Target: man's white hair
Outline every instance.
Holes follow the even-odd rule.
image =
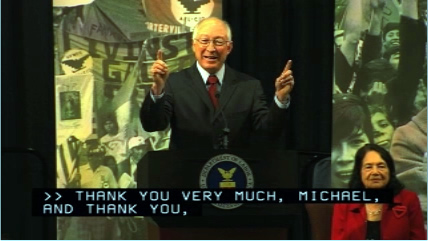
[[[230,26],[227,22],[223,20],[216,17],[211,17],[200,20],[196,25],[195,25],[192,38],[195,40],[198,34],[199,29],[202,23],[206,22],[207,21],[213,20],[217,20],[223,23],[227,30],[227,40],[231,41],[232,39],[232,34]]]

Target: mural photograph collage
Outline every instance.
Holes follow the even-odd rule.
[[[76,1],[54,0],[53,14],[56,115],[56,172],[58,188],[136,188],[136,164],[148,151],[169,150],[170,130],[147,132],[142,127],[140,119],[140,107],[154,82],[149,71],[160,49],[171,73],[191,66],[195,61],[192,45],[192,29],[200,20],[212,16],[222,18],[222,0],[181,1],[177,0],[82,0]],[[378,144],[390,152],[395,160],[396,174],[406,188],[418,193],[425,216],[427,208],[427,0],[335,0],[334,45],[332,112],[332,156],[319,164],[330,168],[323,187],[347,188],[352,173],[355,152],[365,144],[370,142]],[[57,217],[57,239],[140,239],[144,236],[143,217]],[[417,1],[417,5],[408,3]]]
[[[427,19],[427,0],[403,0],[358,0],[354,1],[336,0],[334,34],[334,75],[332,121],[331,186],[335,188],[347,188],[354,165],[354,156],[357,150],[368,142],[378,144],[391,153],[395,163],[396,175],[406,188],[418,194],[426,221],[427,209]]]
[[[200,20],[212,16],[221,17],[222,1],[178,1],[138,0],[118,1],[114,0],[78,1],[54,1],[54,2],[55,80],[56,100],[57,188],[136,188],[136,164],[148,151],[168,149],[170,130],[149,133],[142,129],[139,112],[141,104],[153,83],[148,70],[156,58],[157,50],[162,49],[164,58],[172,72],[191,66],[195,60],[191,47],[193,26]],[[57,239],[135,239],[142,236],[141,224],[143,217],[122,217],[118,218],[102,217],[73,217],[69,218],[58,218],[57,227]]]

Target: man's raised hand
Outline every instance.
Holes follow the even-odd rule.
[[[152,86],[152,93],[155,95],[159,95],[163,92],[165,85],[167,79],[169,75],[168,65],[163,61],[163,54],[162,50],[158,50],[157,55],[157,59],[153,64],[151,68],[150,72],[153,78],[154,82]]]
[[[291,68],[292,66],[292,60],[289,60],[280,76],[276,78],[275,85],[276,93],[275,93],[279,101],[285,101],[288,95],[289,95],[293,88],[294,84],[294,77],[293,77]]]

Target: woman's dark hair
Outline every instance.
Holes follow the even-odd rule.
[[[364,158],[369,151],[373,151],[377,152],[386,163],[389,170],[390,176],[389,181],[384,188],[388,189],[392,189],[395,195],[399,193],[405,186],[397,179],[395,170],[394,161],[390,153],[380,146],[375,144],[366,144],[358,150],[355,156],[355,163],[351,178],[349,183],[349,187],[354,189],[365,188],[361,178],[361,174],[362,164]]]
[[[370,144],[373,142],[373,128],[371,122],[371,117],[367,105],[363,102],[361,98],[355,95],[351,94],[335,94],[333,98],[333,104],[332,117],[333,125],[336,129],[333,133],[333,141],[332,139],[333,146],[337,145],[344,139],[361,130],[368,136]]]

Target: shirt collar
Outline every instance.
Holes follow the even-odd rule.
[[[209,73],[199,65],[198,60],[196,63],[198,71],[200,74],[203,80],[204,85],[206,85],[206,82],[208,78],[210,75],[210,73]],[[225,64],[223,64],[220,70],[214,74],[217,76],[217,77],[219,81],[219,84],[222,85],[224,76],[225,74]]]

